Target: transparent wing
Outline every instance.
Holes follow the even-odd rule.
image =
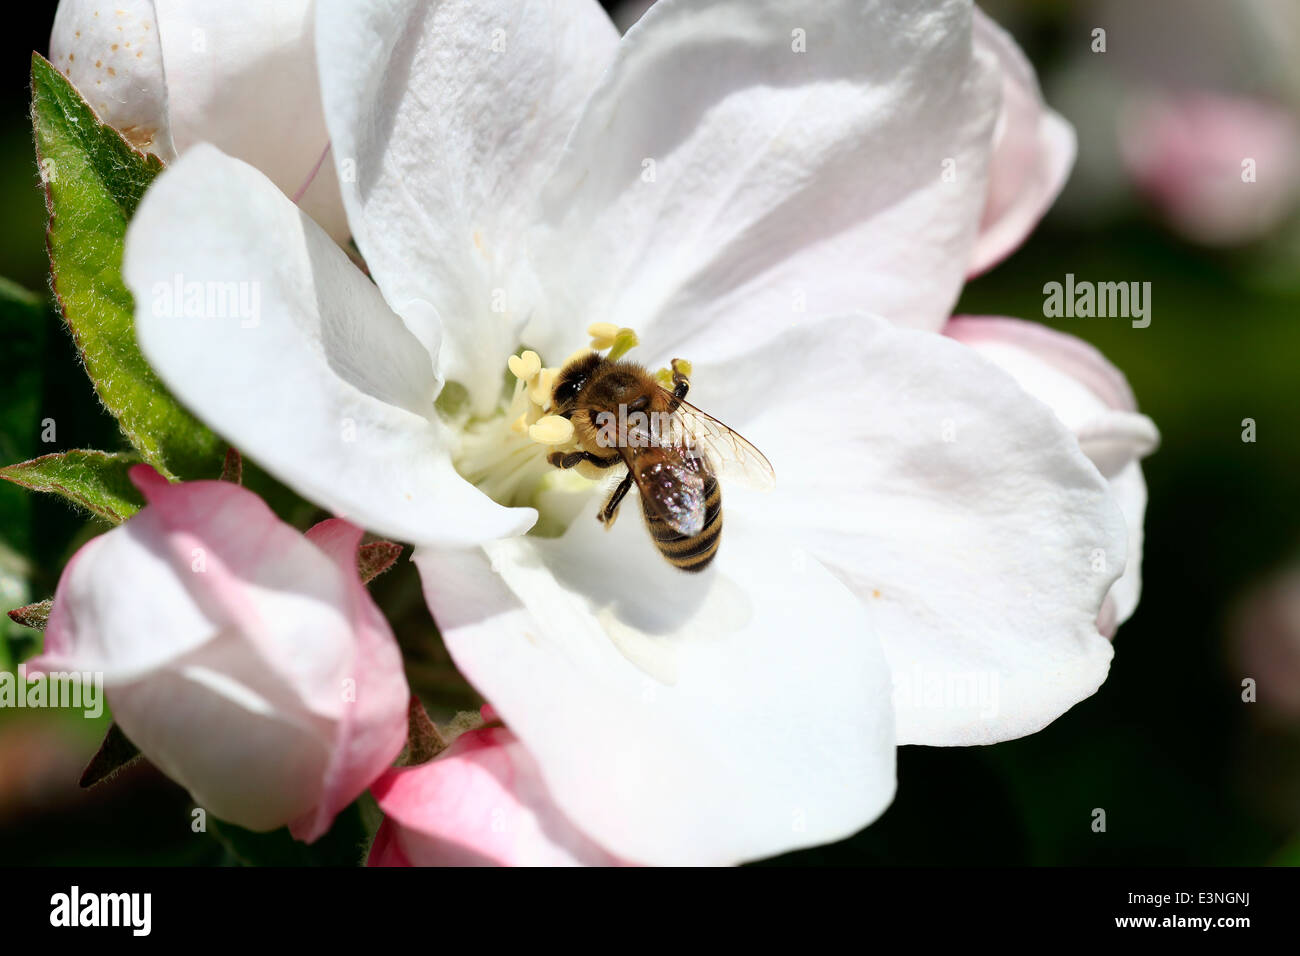
[[[702,532],[706,513],[706,485],[707,469],[701,458],[690,454],[682,455],[669,452],[652,456],[634,455],[630,468],[642,499],[651,513],[656,515],[678,534],[692,536]]]
[[[775,476],[772,466],[763,454],[741,435],[705,412],[682,400],[673,415],[673,428],[680,431],[682,442],[687,448],[703,453],[715,474],[726,481],[735,481],[760,490],[769,490],[775,486]]]

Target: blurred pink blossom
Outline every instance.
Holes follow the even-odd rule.
[[[1252,678],[1255,682],[1256,700],[1264,713],[1287,722],[1300,721],[1300,566],[1292,566],[1256,586],[1238,605],[1229,627],[1233,657],[1240,670],[1240,679]]]
[[[1173,228],[1192,240],[1211,245],[1236,245],[1256,239],[1272,231],[1292,210],[1300,187],[1300,134],[1295,117],[1289,110],[1262,100],[1213,92],[1146,95],[1132,100],[1120,115],[1120,148],[1125,167],[1146,198],[1166,217]]]

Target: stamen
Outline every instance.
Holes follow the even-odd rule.
[[[528,350],[517,356],[511,355],[508,360],[508,368],[518,379],[526,381],[538,374],[542,367],[540,358],[536,352]]]
[[[604,322],[598,322],[590,325],[586,332],[592,337],[591,349],[601,351],[612,346],[621,328],[612,323]]]
[[[546,368],[537,352],[529,350],[507,357],[508,370],[516,379],[497,413],[483,418],[457,414],[460,442],[454,461],[460,474],[494,500],[509,506],[533,506],[539,509],[539,520],[532,533],[546,536],[561,535],[589,500],[592,490],[608,480],[611,472],[584,460],[571,469],[556,469],[548,460],[552,452],[569,453],[582,451],[570,418],[550,413],[556,379],[563,366],[594,351],[606,351],[606,358],[615,362],[640,343],[634,330],[609,323],[595,323],[588,328],[592,346],[575,351],[561,366]],[[655,376],[667,389],[673,389],[673,369],[662,369]],[[690,363],[675,361],[673,367],[689,377]]]
[[[536,376],[531,379],[528,386],[529,399],[535,404],[543,409],[549,408],[554,388],[554,383],[558,372],[553,369],[540,369]]]
[[[528,427],[528,433],[530,438],[539,443],[547,445],[560,445],[571,441],[574,435],[574,428],[571,421],[560,416],[552,415],[547,415]]]
[[[640,343],[634,330],[624,328],[619,330],[607,354],[607,358],[611,361],[616,361]]]
[[[692,366],[689,361],[682,359],[674,359],[671,368],[661,368],[655,374],[656,381],[665,388],[671,391],[674,387],[674,372],[678,372],[684,377],[688,379],[692,377]]]

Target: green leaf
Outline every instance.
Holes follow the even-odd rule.
[[[89,450],[73,450],[68,452],[48,455],[0,469],[0,477],[30,490],[54,493],[116,525],[127,519],[144,505],[143,499],[128,478],[128,470],[140,461],[138,457],[129,453],[111,453]]]
[[[357,866],[363,863],[372,835],[367,827],[358,800],[353,802],[339,813],[329,831],[310,845],[293,839],[286,827],[264,833],[254,832],[223,821],[209,820],[209,828],[239,864],[249,866],[278,866],[293,867],[316,866]]]
[[[49,213],[48,244],[57,300],[101,401],[118,421],[129,442],[144,460],[168,477],[209,478],[219,473],[222,460],[222,442],[171,396],[138,351],[133,324],[134,302],[120,275],[126,226],[150,183],[163,168],[158,158],[137,152],[113,128],[101,123],[73,86],[44,57],[32,55],[33,119],[37,152]]]

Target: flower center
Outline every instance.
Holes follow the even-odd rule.
[[[453,462],[459,474],[501,505],[534,507],[540,516],[531,533],[549,537],[562,535],[596,488],[611,478],[611,471],[584,462],[571,469],[557,469],[546,460],[552,452],[566,453],[580,450],[572,424],[567,418],[549,413],[556,377],[563,366],[588,354],[607,350],[606,359],[616,361],[639,343],[634,331],[603,322],[589,326],[590,346],[573,353],[560,367],[546,368],[537,352],[525,350],[508,358],[507,366],[514,385],[508,385],[497,413],[482,418],[470,417],[460,421],[461,441]]]

